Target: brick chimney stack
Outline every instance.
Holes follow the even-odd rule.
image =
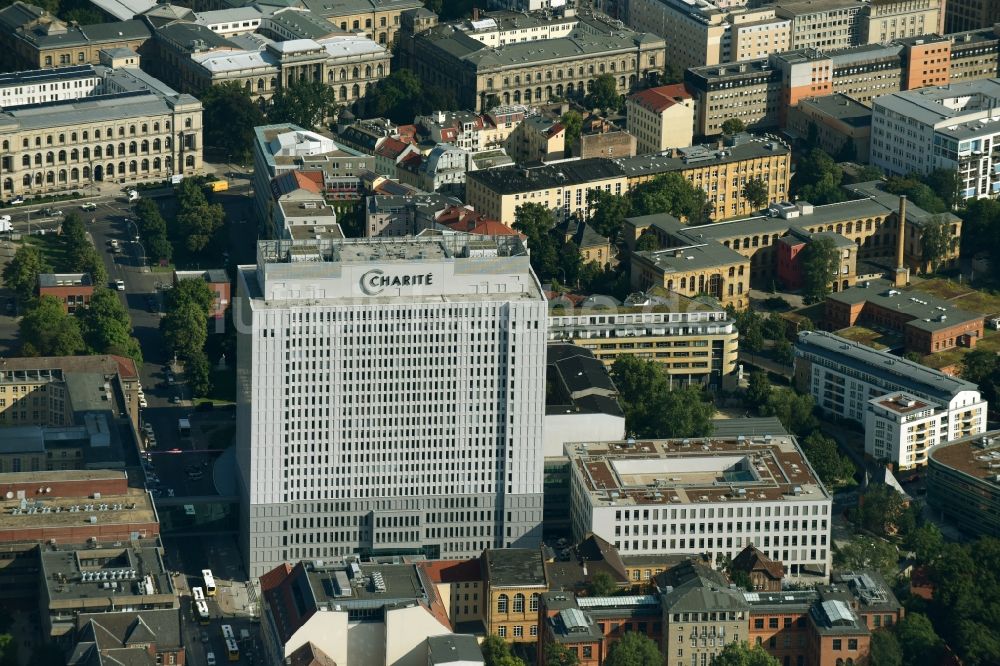
[[[904,259],[905,236],[906,222],[906,210],[907,198],[904,194],[899,196],[899,207],[897,217],[896,267],[894,278],[894,286],[899,287],[906,286],[909,281],[909,269],[905,266]]]

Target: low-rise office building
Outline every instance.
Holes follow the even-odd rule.
[[[423,21],[411,16],[411,24],[402,33],[400,55],[403,64],[413,70],[426,85],[435,85],[458,91],[460,106],[479,111],[498,105],[544,103],[553,98],[574,98],[584,96],[600,74],[612,74],[619,92],[624,94],[651,73],[661,70],[664,64],[664,40],[655,34],[627,29],[621,23],[602,14],[565,10],[559,16],[505,12],[485,13],[472,20],[463,20],[437,25],[436,16]]]
[[[819,147],[831,155],[864,164],[869,161],[869,146],[871,138],[871,125],[872,109],[842,92],[827,96],[803,99],[793,108],[789,110],[786,132],[802,138],[814,137]]]
[[[707,554],[712,558],[733,557],[752,543],[775,560],[783,562],[790,576],[829,576],[831,556],[829,540],[831,497],[812,469],[792,435],[741,436],[737,437],[588,443],[567,447],[570,460],[573,533],[578,539],[591,532],[614,544],[624,554],[683,553],[693,555]]]
[[[102,84],[95,95],[19,107],[9,107],[0,113],[0,142],[3,152],[0,168],[3,196],[32,195],[81,189],[95,182],[161,180],[171,175],[200,173],[202,166],[202,106],[198,100],[186,94],[180,94],[138,69],[130,68],[114,70],[101,67]]]
[[[829,295],[826,300],[824,317],[827,326],[831,331],[858,325],[877,326],[890,329],[902,335],[905,351],[925,355],[960,347],[973,347],[984,335],[984,315],[957,308],[950,302],[919,291],[901,291],[884,279],[860,283],[857,287]]]
[[[992,26],[1000,21],[1000,7],[989,0],[948,0],[945,25],[949,32],[973,30]]]
[[[39,273],[38,278],[38,297],[51,296],[57,298],[62,304],[66,312],[71,314],[89,304],[94,288],[90,273],[71,274]]]
[[[11,73],[0,76],[0,107],[3,108],[86,97],[99,92],[102,86],[102,78],[97,70],[88,64],[62,67],[52,69],[30,70]]]
[[[964,532],[970,535],[1000,537],[1000,432],[991,431],[964,438],[934,448],[930,451],[927,478],[927,498],[930,506]]]
[[[926,464],[928,448],[934,444],[953,440],[984,432],[987,426],[987,406],[976,385],[898,356],[871,348],[822,331],[801,332],[795,346],[794,380],[798,390],[812,395],[818,408],[827,413],[865,424],[865,453],[878,460],[885,460],[904,467]],[[928,431],[918,441],[913,438],[917,430]]]
[[[629,355],[658,362],[670,378],[671,383],[683,384],[700,383],[717,386],[737,368],[738,334],[735,323],[719,305],[711,300],[653,289],[649,293],[633,296],[624,306],[602,307],[573,306],[560,300],[551,302],[549,312],[549,339],[569,342],[592,351],[597,359],[609,366],[619,357]]]
[[[503,549],[488,549],[482,554],[483,580],[485,592],[483,621],[488,635],[495,635],[508,641],[517,643],[524,642],[532,643],[537,641],[540,599],[541,595],[549,591],[549,582],[542,549],[507,548]]]

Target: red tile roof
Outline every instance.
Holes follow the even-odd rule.
[[[668,108],[692,97],[686,90],[683,84],[674,84],[674,85],[651,88],[634,94],[628,99],[657,114]]]
[[[466,560],[434,560],[420,563],[421,568],[425,571],[432,582],[436,584],[446,583],[480,581],[482,577],[479,557]]]
[[[392,159],[396,159],[408,148],[410,144],[394,138],[389,137],[384,140],[375,151],[376,155]]]
[[[755,570],[763,571],[767,576],[774,580],[782,580],[784,573],[784,567],[782,563],[771,560],[753,545],[748,545],[733,559],[732,564],[733,569],[742,570],[748,573]]]

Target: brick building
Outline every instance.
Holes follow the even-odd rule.
[[[52,296],[58,299],[63,305],[66,312],[71,314],[76,312],[76,310],[89,304],[94,288],[91,276],[85,273],[73,274],[63,274],[41,273],[38,277],[38,296]]]

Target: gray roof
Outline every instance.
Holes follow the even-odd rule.
[[[732,589],[713,578],[704,577],[700,574],[677,587],[664,593],[663,598],[663,607],[666,612],[701,612],[724,611],[747,611],[749,606],[740,590]]]
[[[721,438],[729,438],[743,435],[747,437],[761,435],[771,435],[775,436],[788,434],[778,417],[748,417],[746,418],[722,419],[712,419],[713,432],[713,436]]]
[[[907,359],[854,342],[827,332],[817,330],[801,332],[795,346],[797,355],[808,352],[834,361],[869,376],[873,382],[888,390],[907,390],[919,396],[929,396],[947,403],[960,392],[979,390],[975,384],[943,373]]]
[[[830,95],[808,98],[799,102],[800,107],[811,107],[828,116],[853,127],[871,127],[872,113],[871,108],[842,93],[837,93]]]
[[[924,124],[933,124],[954,119],[959,123],[961,117],[980,112],[978,117],[988,117],[986,110],[995,105],[1000,97],[1000,79],[983,79],[973,81],[954,83],[944,86],[927,87],[884,95],[877,98],[873,104],[890,110]],[[973,102],[962,108],[953,108],[946,106],[943,102],[949,99],[962,97],[983,98],[981,102]]]
[[[569,413],[600,413],[621,417],[623,412],[615,397],[618,391],[612,380],[605,365],[589,350],[579,346],[567,343],[549,343],[547,347],[548,381],[552,389],[547,397],[546,412],[553,415]]]
[[[598,180],[622,177],[624,173],[621,167],[613,161],[605,158],[590,158],[529,169],[524,169],[517,167],[507,167],[469,172],[466,177],[477,181],[486,187],[501,195],[578,185]]]
[[[97,76],[97,72],[92,64],[86,64],[48,69],[32,70],[0,74],[0,87],[22,84],[35,84],[50,81],[58,81],[92,77]]]
[[[708,166],[719,165],[775,155],[790,155],[790,150],[779,141],[773,140],[753,139],[734,145],[727,145],[720,148],[713,146],[691,146],[674,151],[674,156],[662,155],[642,155],[631,157],[619,158],[614,160],[623,170],[627,176],[634,177],[646,174],[660,174]]]
[[[545,586],[546,578],[543,557],[540,549],[519,548],[508,548],[504,549],[489,549],[484,552],[486,572],[490,585],[494,587],[518,587]]]
[[[454,663],[452,662],[483,663],[483,656],[475,636],[464,634],[453,634],[449,635],[427,637],[428,655],[428,663],[432,665]]]
[[[38,283],[39,287],[80,286],[92,286],[92,282],[90,274],[86,273],[65,273],[61,274],[47,273],[42,273],[38,275]]]
[[[737,252],[719,243],[709,242],[654,251],[643,251],[633,252],[634,256],[642,258],[664,273],[678,273],[730,264],[748,263],[749,259]]]
[[[44,453],[45,449],[43,429],[39,426],[7,426],[0,429],[0,453],[7,454],[38,453]]]
[[[859,196],[868,197],[867,201],[873,202],[891,211],[898,211],[899,201],[899,196],[884,191],[882,181],[869,181],[843,186],[846,190]],[[930,213],[919,207],[912,201],[907,201],[906,218],[907,222],[919,226],[932,219],[939,218],[948,222],[957,222],[961,219],[949,212],[937,214]]]
[[[4,26],[6,32],[13,34],[39,48],[55,48],[149,38],[150,29],[141,21],[135,19],[82,26],[75,26],[60,20],[39,7],[21,2],[17,2],[0,10],[0,25]],[[39,22],[27,30],[22,27],[37,20]]]
[[[325,17],[331,17],[346,16],[358,13],[370,12],[399,11],[418,8],[423,6],[421,0],[338,0],[334,2],[327,0],[302,0],[294,4],[301,4],[315,14]]]
[[[913,318],[906,323],[906,327],[912,327],[920,330],[933,331],[954,326],[963,322],[981,320],[984,315],[955,307],[948,301],[923,292],[914,290],[902,291],[895,289],[891,283],[885,280],[874,280],[842,291],[830,294],[827,298],[831,301],[851,305],[868,302],[887,310],[906,314]]]
[[[80,614],[77,618],[77,627],[80,631],[89,624],[100,630],[94,632],[96,641],[101,649],[133,646],[140,643],[155,643],[158,648],[181,647],[183,643],[180,632],[181,622],[179,609],[155,609],[151,610]]]

